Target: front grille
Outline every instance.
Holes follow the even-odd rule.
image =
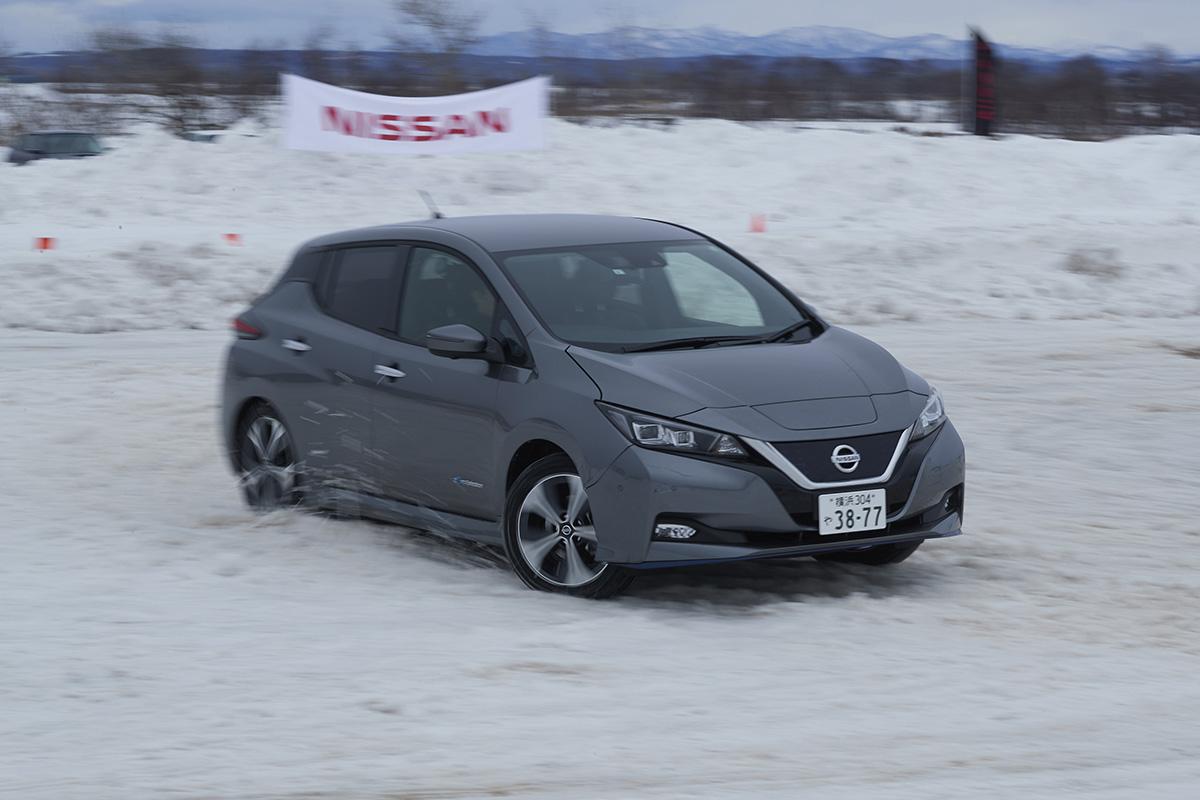
[[[873,435],[812,441],[784,442],[773,443],[775,448],[809,479],[817,483],[842,482],[875,478],[885,473],[903,431]],[[850,472],[844,472],[838,469],[831,460],[835,450],[843,445],[851,447],[860,457],[857,468]]]
[[[891,477],[887,482],[874,483],[845,489],[807,490],[800,488],[777,472],[777,477],[768,481],[793,519],[801,529],[815,529],[817,525],[816,513],[818,495],[823,494],[874,488],[886,488],[888,498],[888,515],[892,516],[903,509],[914,486],[919,469],[936,436],[929,436],[908,445],[903,452]]]

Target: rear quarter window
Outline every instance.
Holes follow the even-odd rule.
[[[307,250],[297,254],[288,268],[285,275],[284,280],[293,281],[302,281],[316,283],[320,277],[322,266],[326,259],[327,251],[319,250]]]

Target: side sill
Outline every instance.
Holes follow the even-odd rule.
[[[313,506],[370,518],[380,521],[427,531],[446,534],[487,544],[500,545],[504,542],[500,521],[484,520],[429,508],[389,498],[384,498],[343,489],[325,489],[309,499]]]

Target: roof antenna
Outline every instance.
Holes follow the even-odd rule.
[[[429,209],[430,212],[433,219],[441,219],[445,216],[438,208],[430,194],[424,190],[418,190],[421,197]]]

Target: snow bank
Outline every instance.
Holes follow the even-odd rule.
[[[573,211],[642,215],[682,222],[727,241],[775,273],[837,321],[850,323],[951,318],[1023,319],[1186,316],[1200,312],[1200,194],[1200,137],[1139,137],[1098,144],[1016,137],[991,142],[963,136],[925,137],[861,126],[854,130],[692,121],[668,129],[583,127],[555,120],[547,152],[515,155],[393,159],[294,152],[281,149],[274,134],[198,145],[144,129],[101,158],[0,168],[0,326],[83,332],[160,328],[218,327],[267,284],[301,241],[332,230],[424,217],[417,190],[424,187],[450,215],[534,211]],[[41,254],[30,248],[34,236],[57,236],[59,249]],[[767,234],[747,233],[752,213],[767,213]],[[241,248],[223,242],[224,232],[243,235]]]

